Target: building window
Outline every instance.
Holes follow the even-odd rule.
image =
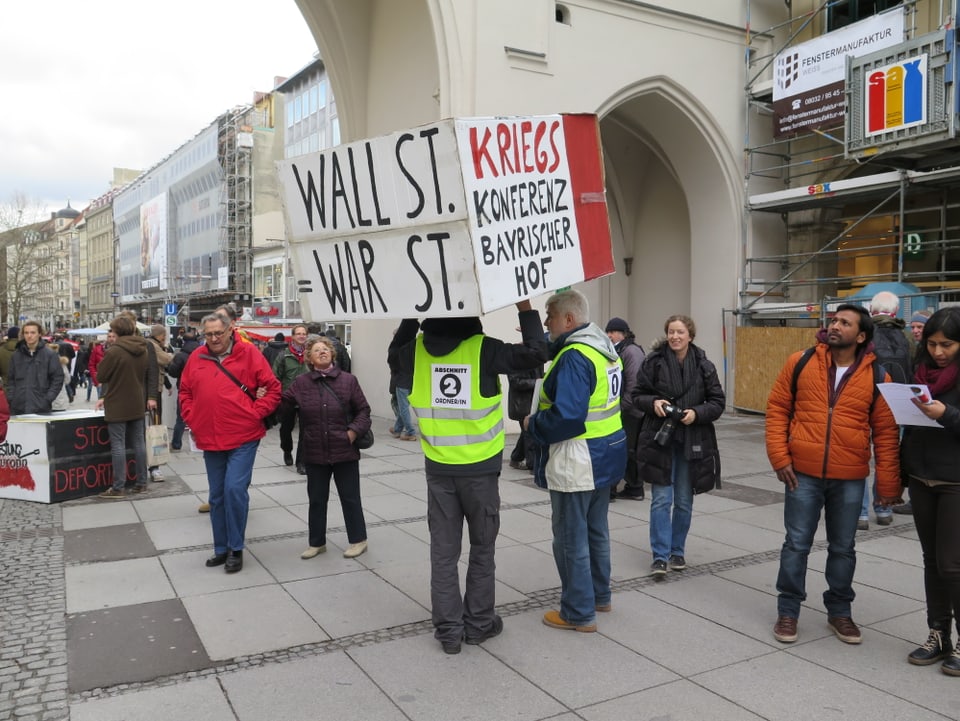
[[[893,8],[902,4],[902,0],[840,0],[831,4],[827,12],[827,23],[828,31],[835,30],[867,18],[880,12]]]

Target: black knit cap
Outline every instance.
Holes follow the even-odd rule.
[[[619,331],[626,334],[630,332],[629,326],[624,319],[617,317],[613,317],[606,323],[605,332]]]

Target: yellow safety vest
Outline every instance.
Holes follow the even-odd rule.
[[[575,348],[594,364],[597,381],[595,388],[589,399],[588,411],[585,421],[585,432],[575,437],[584,439],[605,437],[622,428],[622,422],[620,412],[620,396],[622,385],[622,361],[618,358],[612,362],[591,346],[576,342],[563,347],[554,359],[544,378],[544,383],[541,387],[538,406],[541,411],[552,407],[553,401],[545,395],[546,382],[561,356],[570,350]]]
[[[485,398],[480,391],[480,351],[484,335],[478,334],[463,341],[450,353],[441,357],[432,356],[425,348],[422,333],[416,342],[413,383],[409,399],[419,421],[421,445],[426,457],[435,462],[450,465],[466,465],[480,462],[502,453],[504,448],[504,429],[500,388],[495,396]]]

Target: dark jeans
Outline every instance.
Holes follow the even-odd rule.
[[[516,444],[510,455],[510,461],[516,463],[525,462],[527,469],[532,470],[534,466],[535,453],[532,438],[529,432],[524,430],[521,423],[521,431]]]
[[[135,475],[136,485],[141,488],[147,486],[147,464],[144,422],[142,417],[136,420],[122,422],[111,422],[107,423],[110,441],[113,472],[113,488],[118,491],[122,491],[127,481],[127,473],[126,452],[128,439],[132,444],[135,458]]]
[[[628,494],[642,497],[645,495],[643,481],[639,478],[637,460],[637,446],[641,419],[621,413],[621,418],[627,441],[627,461],[624,476],[624,485],[623,492]]]
[[[292,433],[296,424],[297,426],[298,413],[294,412],[284,417],[279,425],[280,444],[281,450],[285,453],[292,453],[293,447],[293,440]],[[302,434],[302,428],[298,434],[298,444],[295,462],[299,464],[301,461],[301,451],[300,446]]]
[[[497,474],[466,476],[437,475],[427,472],[428,505],[428,523],[430,534],[432,622],[435,628],[435,638],[442,643],[459,642],[463,635],[475,638],[485,633],[492,627],[495,617],[495,547],[500,525],[500,499]],[[458,565],[461,554],[463,520],[467,519],[470,548],[464,596],[460,592]]]
[[[928,627],[948,631],[952,615],[960,635],[960,484],[947,484],[929,485],[911,478],[909,486],[914,519],[922,550]]]
[[[308,521],[310,546],[318,547],[326,545],[327,515],[331,475],[334,479],[341,506],[347,533],[348,542],[352,544],[367,540],[367,535],[361,500],[359,466],[359,460],[330,464],[316,464],[306,463],[307,479],[307,489],[309,502]]]

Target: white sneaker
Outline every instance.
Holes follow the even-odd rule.
[[[155,469],[150,472],[151,480],[154,482],[164,482],[165,478],[159,469]]]

